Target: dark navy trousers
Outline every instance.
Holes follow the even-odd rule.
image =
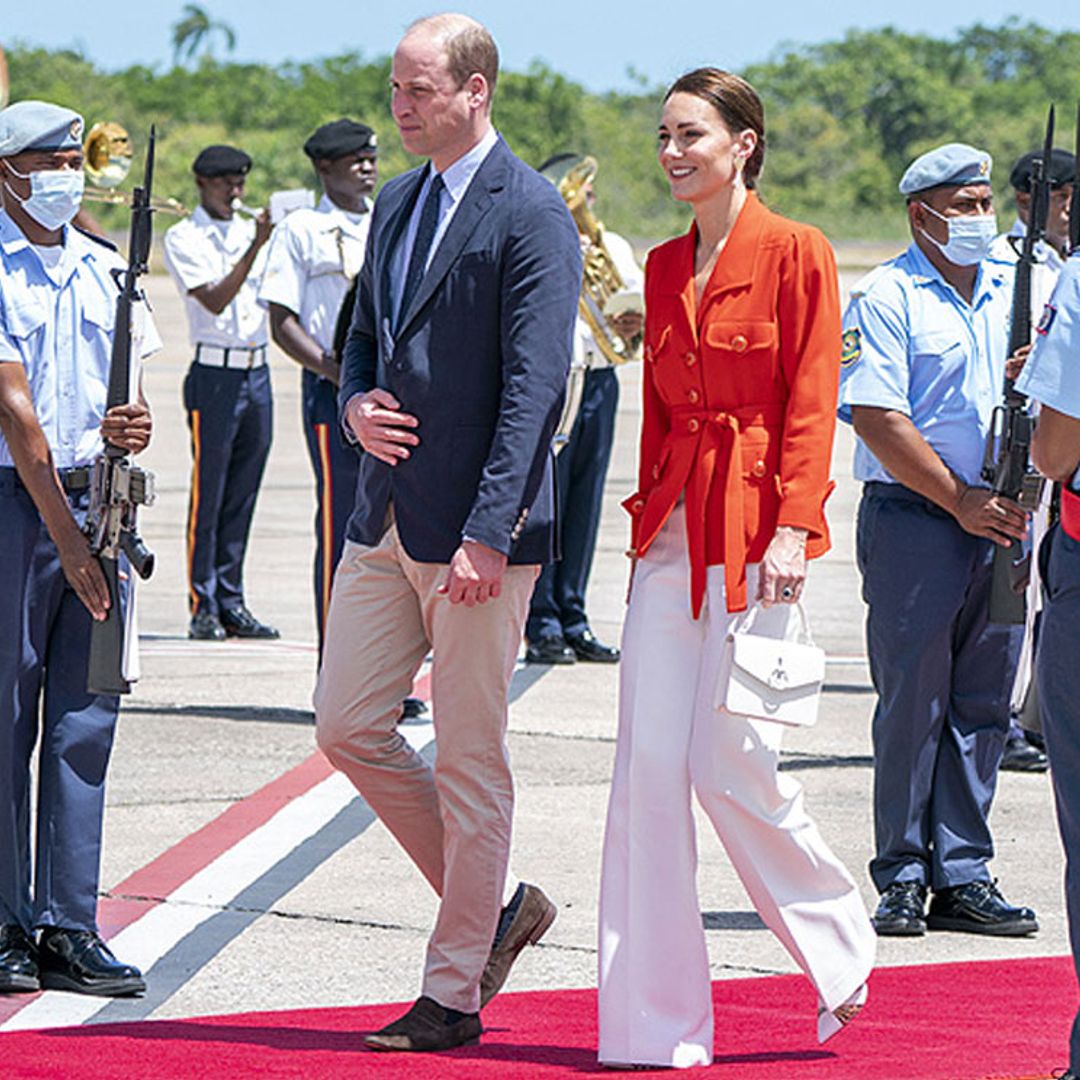
[[[1044,598],[1036,660],[1036,674],[1043,727],[1050,763],[1058,820],[1066,858],[1066,900],[1073,957],[1080,978],[1080,543],[1066,535],[1058,526],[1045,538],[1041,549]],[[1070,1071],[1080,1074],[1080,1012],[1073,1024],[1070,1048]]]
[[[561,560],[545,565],[535,586],[526,627],[526,637],[531,641],[558,634],[578,634],[589,628],[585,604],[586,589],[592,565],[602,509],[604,485],[611,457],[619,395],[618,377],[614,368],[589,369],[586,375],[581,405],[567,443],[557,456],[556,463]]]
[[[30,497],[11,468],[0,468],[0,541],[5,556],[0,561],[0,885],[0,923],[17,923],[27,931],[37,926],[56,926],[95,931],[105,782],[120,698],[92,695],[86,689],[91,617],[64,577],[56,549]],[[32,870],[30,846],[30,767],[33,750],[39,742],[35,857]],[[86,508],[87,492],[72,497],[72,505],[80,522]]]
[[[994,853],[988,818],[1009,719],[1009,695],[1018,656],[1022,627],[992,625],[988,621],[993,543],[966,533],[952,516],[923,497],[897,484],[867,483],[864,488],[857,521],[857,561],[863,577],[863,597],[868,606],[867,639],[872,681],[879,697],[873,720],[875,852],[869,871],[879,892],[895,881],[918,881],[936,890],[990,877],[986,865]]]
[[[317,506],[315,522],[316,548],[314,567],[315,606],[320,658],[322,653],[325,629],[333,578],[343,547],[347,522],[353,510],[360,458],[358,452],[345,444],[340,432],[336,384],[305,369],[302,376],[303,422],[308,451],[315,477]]]
[[[191,439],[193,462],[187,540],[190,595],[189,609],[216,613],[243,605],[243,564],[256,499],[272,439],[272,400],[269,365],[252,368],[217,368],[193,362],[184,381],[183,393]]]

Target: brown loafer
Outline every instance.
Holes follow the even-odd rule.
[[[364,1043],[369,1049],[387,1052],[430,1052],[450,1050],[460,1046],[477,1044],[483,1029],[478,1014],[454,1014],[429,997],[422,995],[404,1015],[379,1031],[365,1036]],[[454,1021],[452,1015],[460,1017]]]
[[[557,909],[539,887],[521,882],[508,905],[503,909],[493,945],[482,975],[480,1004],[482,1009],[502,988],[518,955],[527,944],[537,944],[556,918]]]

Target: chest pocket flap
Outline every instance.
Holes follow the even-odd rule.
[[[775,348],[778,337],[777,324],[766,321],[738,321],[711,321],[705,326],[704,341],[711,348],[722,350],[736,355]]]
[[[112,333],[115,323],[117,290],[113,285],[111,295],[104,290],[101,281],[88,274],[81,298],[82,304],[82,317],[84,322],[106,333]]]
[[[2,301],[2,317],[3,327],[10,336],[20,339],[28,339],[44,325],[46,316],[45,308],[38,300],[30,296],[14,298],[9,294],[5,294]]]

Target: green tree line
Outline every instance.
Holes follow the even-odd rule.
[[[999,203],[1008,212],[1007,174],[1014,158],[1040,144],[1048,102],[1054,100],[1065,123],[1056,144],[1072,148],[1074,107],[1080,96],[1080,32],[1057,32],[1011,19],[996,28],[977,24],[946,39],[887,30],[849,32],[840,41],[786,48],[741,72],[760,91],[766,106],[768,151],[760,192],[780,212],[819,225],[834,239],[898,240],[906,229],[896,182],[908,163],[919,153],[943,141],[965,141],[992,152]],[[192,203],[191,161],[202,146],[223,140],[243,147],[255,160],[245,201],[257,205],[274,189],[315,185],[301,143],[316,126],[344,114],[363,120],[380,134],[380,170],[384,180],[416,163],[401,149],[389,112],[389,57],[369,59],[355,53],[275,66],[225,62],[206,54],[195,66],[162,71],[138,65],[114,73],[101,70],[85,55],[13,45],[7,47],[12,99],[36,97],[63,103],[84,113],[88,123],[111,118],[129,128],[136,146],[136,166],[151,121],[159,128],[157,193]],[[495,96],[494,121],[518,154],[533,165],[561,150],[589,151],[600,161],[598,210],[607,223],[642,246],[685,229],[689,219],[686,208],[672,201],[655,159],[656,128],[663,88],[643,85],[637,92],[592,94],[545,64],[537,61],[527,71],[502,73]],[[122,213],[105,210],[106,224],[121,229]]]

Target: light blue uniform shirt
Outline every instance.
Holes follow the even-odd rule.
[[[51,449],[56,467],[65,469],[88,464],[103,447],[99,429],[105,410],[118,285],[109,272],[127,266],[121,256],[69,227],[64,230],[63,250],[56,267],[47,267],[39,253],[6,213],[0,210],[0,363],[13,362],[23,364],[32,396],[35,414]],[[144,356],[160,347],[160,340],[142,304],[137,306],[134,356]],[[14,466],[8,443],[0,433],[0,466]]]
[[[1021,393],[1070,417],[1080,419],[1080,254],[1074,254],[1066,262],[1039,324],[1033,348],[1016,383],[1016,389]],[[1080,468],[1071,480],[1070,487],[1075,491],[1080,483]]]
[[[988,260],[979,267],[971,305],[946,282],[914,242],[905,252],[869,273],[854,289],[845,315],[838,416],[850,424],[853,406],[870,406],[899,411],[910,418],[922,436],[947,465],[967,484],[981,483],[980,470],[993,409],[1002,399],[1014,270],[1010,265]],[[857,480],[896,482],[860,439],[855,450],[854,475]]]
[[[1018,391],[1068,416],[1080,419],[1080,254],[1074,254],[1066,262],[1039,325],[1032,351],[1015,385]]]

